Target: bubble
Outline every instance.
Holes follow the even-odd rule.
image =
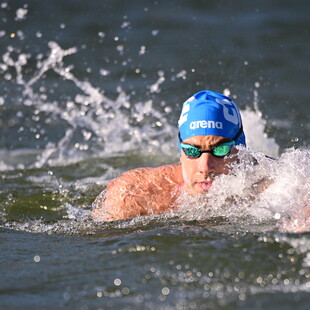
[[[169,295],[170,291],[171,290],[167,287],[163,287],[165,288],[162,288],[162,294],[166,296],[167,295]]]
[[[128,295],[130,292],[129,288],[125,287],[122,289],[122,294],[124,295]]]
[[[34,259],[34,262],[38,263],[42,260],[41,259],[39,255],[35,255],[33,259]]]
[[[114,281],[114,285],[116,286],[120,286],[122,282],[121,281],[119,278],[116,278]]]

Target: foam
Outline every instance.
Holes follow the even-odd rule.
[[[308,177],[310,172],[310,150],[289,149],[285,151],[278,160],[270,159],[261,153],[255,152],[251,152],[239,146],[239,152],[240,162],[231,166],[231,173],[217,177],[208,193],[188,198],[182,198],[182,204],[179,214],[183,219],[198,220],[204,220],[219,217],[223,217],[232,222],[237,222],[242,219],[255,223],[266,221],[275,221],[278,226],[283,230],[290,231],[299,231],[309,230],[309,214],[306,213],[310,206],[310,185],[308,181]]]

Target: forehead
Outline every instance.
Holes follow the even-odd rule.
[[[210,135],[198,135],[186,139],[183,141],[182,142],[186,144],[188,144],[201,148],[207,148],[214,147],[218,145],[232,140],[230,139],[222,136]]]

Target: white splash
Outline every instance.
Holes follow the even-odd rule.
[[[247,108],[241,112],[242,119],[243,123],[244,131],[246,133],[247,145],[248,148],[253,151],[263,152],[263,153],[272,157],[278,157],[279,153],[279,147],[274,138],[272,137],[268,137],[265,132],[266,124],[266,120],[264,120],[261,111],[259,111],[258,106],[254,103],[255,109],[254,111],[249,108]]]
[[[130,97],[121,88],[117,88],[118,96],[114,101],[104,95],[104,91],[94,87],[87,81],[81,81],[72,73],[73,65],[64,66],[63,58],[78,52],[75,47],[64,50],[55,42],[49,42],[50,53],[45,57],[37,54],[37,71],[32,76],[28,73],[26,78],[24,71],[29,59],[34,57],[28,54],[20,53],[15,61],[13,56],[15,48],[9,47],[2,57],[4,63],[0,64],[4,72],[15,71],[15,80],[17,84],[23,87],[22,96],[24,105],[30,109],[34,109],[33,113],[48,115],[50,121],[65,122],[63,136],[56,142],[49,141],[30,167],[40,168],[46,165],[53,166],[73,163],[91,157],[108,156],[122,152],[134,151],[140,148],[145,152],[151,154],[155,152],[161,153],[168,150],[171,156],[171,149],[175,149],[175,154],[177,154],[175,138],[177,128],[168,123],[167,116],[155,109],[151,99],[144,102],[131,102]],[[76,87],[77,91],[74,98],[65,102],[49,101],[47,92],[38,93],[37,88],[50,71],[54,72],[64,81],[73,83]],[[164,80],[163,73],[159,72],[159,80],[149,87],[152,93],[159,91],[159,86]],[[5,100],[1,99],[1,105],[5,105]],[[11,73],[10,80],[14,83]],[[157,141],[159,136],[162,141]],[[1,165],[5,167],[5,162]]]
[[[194,197],[187,198],[182,202],[182,206],[180,210],[180,216],[187,219],[193,219],[204,220],[219,217],[223,217],[233,222],[242,219],[247,219],[247,222],[276,221],[282,230],[293,231],[302,231],[309,230],[310,226],[310,184],[308,180],[310,173],[310,150],[300,150],[290,149],[283,153],[278,160],[271,159],[260,153],[251,152],[245,149],[240,147],[239,152],[240,162],[232,165],[230,174],[218,176],[215,180],[209,192],[205,194]]]

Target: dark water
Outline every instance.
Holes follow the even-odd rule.
[[[308,1],[70,1],[23,1],[15,0],[0,2],[0,259],[1,269],[0,292],[0,309],[308,309],[310,300],[310,242],[308,224],[303,224],[304,232],[294,233],[289,219],[302,213],[302,206],[309,197],[309,139],[310,26]],[[184,205],[181,213],[106,224],[93,222],[89,214],[92,201],[112,178],[129,169],[141,166],[154,166],[177,161],[176,126],[182,103],[194,93],[204,88],[228,93],[241,108],[249,146],[261,165],[257,172],[248,167],[240,167],[240,172],[219,181],[209,205],[199,200]],[[268,175],[275,183],[253,201],[247,201],[246,190],[254,177]],[[260,151],[281,159],[277,162],[271,162],[261,157]],[[236,202],[226,204],[230,194]]]
[[[168,225],[162,227],[150,226],[146,229],[115,234],[104,233],[89,237],[83,236],[75,237],[53,235],[24,233],[13,231],[2,230],[1,234],[2,260],[2,276],[6,280],[1,282],[1,306],[6,309],[57,309],[61,308],[80,309],[262,309],[307,309],[309,304],[309,268],[307,262],[306,246],[309,241],[309,235],[290,236],[240,231],[238,227],[226,227],[224,231],[208,225]]]

